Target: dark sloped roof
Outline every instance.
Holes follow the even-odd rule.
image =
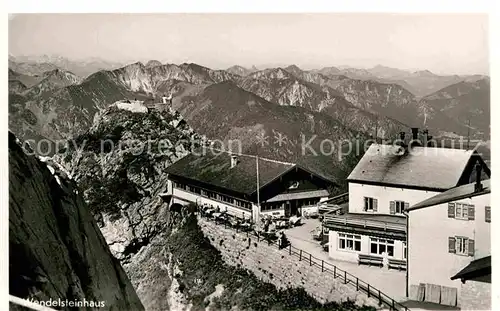
[[[235,167],[231,168],[231,161],[230,154],[225,152],[212,152],[212,150],[206,150],[203,155],[191,153],[168,167],[165,172],[218,187],[249,195],[256,191],[256,159],[254,156],[238,155],[238,163]],[[295,164],[259,158],[259,179],[261,187],[295,167]]]
[[[491,256],[487,256],[473,261],[463,269],[451,278],[451,280],[459,279],[466,280],[473,278],[484,276],[491,274]]]
[[[347,181],[370,182],[398,186],[417,187],[437,189],[445,190],[456,186],[467,164],[474,152],[470,150],[424,147],[412,147],[408,153],[403,155],[398,155],[397,151],[400,146],[390,145],[372,144],[349,176]]]
[[[408,208],[407,211],[410,211],[436,205],[459,200],[462,199],[489,193],[491,193],[491,184],[489,179],[481,181],[483,186],[483,190],[479,192],[475,192],[475,182],[460,186],[452,188],[442,193],[436,195],[432,197],[414,205]]]

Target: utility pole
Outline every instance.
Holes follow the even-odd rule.
[[[378,114],[376,117],[376,121],[375,134],[375,142],[378,143]]]

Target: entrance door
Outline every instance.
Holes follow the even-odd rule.
[[[294,216],[299,216],[298,213],[299,213],[298,208],[297,200],[292,200],[290,204],[291,206],[290,211],[291,209],[291,215]]]
[[[291,206],[290,201],[286,201],[285,204],[284,213],[286,218],[287,217],[291,217],[292,215],[291,210]]]

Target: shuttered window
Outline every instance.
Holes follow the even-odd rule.
[[[449,237],[449,250],[448,248],[449,253],[455,253],[459,255],[466,256],[474,256],[475,246],[475,241],[466,237]]]
[[[489,206],[485,206],[485,221],[488,223],[492,222],[491,221],[491,207]]]
[[[464,220],[474,220],[475,218],[475,209],[474,205],[467,204],[461,203],[449,203],[448,206],[448,217],[451,218],[459,219]]]

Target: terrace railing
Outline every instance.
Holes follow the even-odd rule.
[[[323,272],[332,274],[337,279],[356,288],[356,290],[367,294],[368,298],[373,298],[379,301],[379,305],[385,305],[391,310],[408,310],[410,309],[395,300],[375,287],[353,275],[346,271],[339,268],[335,265],[318,258],[307,252],[297,248],[290,244],[285,248],[281,248],[281,251],[286,252],[295,258],[299,261],[304,261],[312,267],[319,269]],[[222,221],[208,217],[207,219],[227,229],[230,228],[247,235],[247,237],[253,236],[259,241],[266,241],[268,245],[272,245],[280,249],[279,242],[267,238],[252,230],[241,231],[238,227],[234,228],[229,225],[226,221]]]
[[[354,226],[358,227],[378,229],[386,231],[395,231],[406,232],[406,223],[400,223],[381,221],[376,220],[360,219],[355,217],[351,217],[346,215],[333,215],[325,214],[323,219],[324,225],[350,226]]]
[[[336,205],[348,202],[349,197],[349,193],[347,192],[348,193],[344,193],[331,198],[327,200],[326,201],[327,204],[334,204]]]

